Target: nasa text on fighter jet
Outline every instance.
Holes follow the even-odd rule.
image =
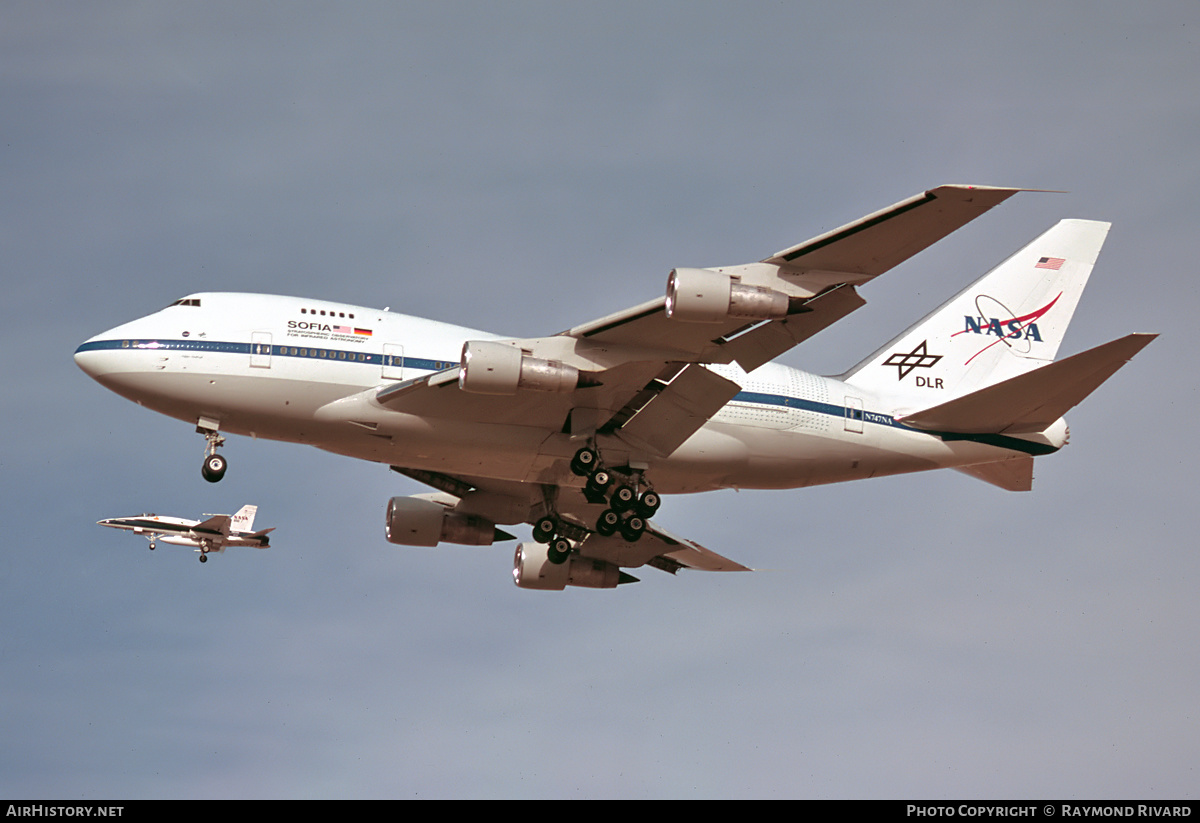
[[[517,545],[514,580],[524,588],[609,587],[635,580],[621,568],[745,570],[743,566],[653,523],[663,495],[733,487],[783,489],[949,467],[1013,491],[1031,488],[1033,457],[1058,451],[1069,439],[1062,416],[1155,337],[1133,334],[1054,363],[1054,358],[1110,226],[1104,222],[1064,219],[935,311],[842,375],[827,378],[769,362],[864,304],[858,288],[1015,194],[1019,189],[953,185],[935,188],[752,264],[672,270],[664,296],[547,337],[508,338],[405,315],[316,299],[233,293],[194,293],[151,315],[101,333],[78,346],[75,361],[102,385],[148,408],[189,422],[207,439],[203,476],[215,482],[226,472],[222,432],[298,442],[386,465],[437,490],[433,493],[390,499],[385,534],[392,543],[432,547],[440,541],[483,546],[507,537],[498,524],[530,523],[535,541]]]
[[[274,528],[252,531],[257,509],[256,505],[245,505],[234,515],[206,515],[207,519],[200,521],[150,514],[100,520],[99,525],[132,531],[147,538],[151,550],[155,549],[157,541],[169,544],[192,547],[200,553],[199,559],[201,563],[207,562],[207,554],[215,552],[222,553],[229,546],[240,546],[264,549],[269,547],[268,535]]]

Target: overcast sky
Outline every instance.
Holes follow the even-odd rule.
[[[947,3],[5,3],[0,6],[0,255],[6,321],[0,326],[4,551],[0,589],[0,795],[8,797],[1196,797],[1200,756],[1196,436],[1186,417],[1197,405],[1195,240],[1200,219],[1200,9],[1181,2]],[[943,182],[1067,190],[1020,195],[862,290],[869,305],[786,356],[786,363],[824,373],[841,372],[1062,217],[1115,223],[1062,350],[1068,355],[1136,330],[1163,335],[1070,416],[1072,444],[1038,462],[1033,492],[1012,494],[950,471],[795,491],[722,493],[668,499],[656,520],[762,572],[749,574],[638,572],[643,582],[611,591],[528,592],[511,584],[512,547],[393,547],[382,537],[386,499],[425,490],[383,468],[295,445],[229,438],[230,475],[216,487],[200,479],[203,440],[187,425],[145,411],[94,384],[70,359],[79,341],[199,290],[259,291],[361,303],[514,335],[548,334],[661,294],[671,267],[747,263]],[[150,511],[180,516],[233,511],[251,501],[275,533],[270,551],[232,550],[201,567],[192,553],[97,527],[97,519]]]

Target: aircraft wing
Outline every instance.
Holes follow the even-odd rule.
[[[695,542],[675,535],[654,523],[648,523],[646,532],[636,542],[628,542],[618,535],[604,536],[592,530],[591,526],[605,506],[588,502],[579,490],[547,484],[526,483],[474,477],[462,477],[392,466],[393,470],[436,489],[443,494],[431,496],[443,505],[464,514],[482,516],[500,523],[532,522],[552,508],[561,519],[560,532],[574,539],[581,556],[606,561],[622,567],[652,566],[673,574],[682,568],[704,571],[747,571],[751,569]],[[498,539],[514,539],[500,530]]]
[[[228,536],[230,530],[231,516],[227,515],[213,515],[207,519],[198,523],[192,527],[192,531],[203,534],[208,534],[224,536]]]
[[[318,418],[360,424],[380,409],[444,420],[483,421],[526,428],[534,448],[552,434],[564,433],[577,440],[611,433],[646,456],[668,456],[740,391],[738,384],[702,366],[735,363],[745,372],[751,372],[865,304],[854,287],[897,265],[1016,193],[1018,189],[952,185],[935,188],[759,261],[741,266],[673,270],[664,296],[545,338],[471,342],[465,347],[462,362],[449,369],[382,386],[333,402],[317,413]]]
[[[795,300],[792,314],[767,324],[751,323],[734,316],[722,322],[686,323],[668,318],[665,296],[572,329],[564,334],[583,340],[650,350],[675,351],[678,359],[699,362],[737,362],[748,372],[864,304],[851,289],[837,288],[864,283],[898,265],[1010,197],[1022,189],[975,186],[949,185],[932,189],[768,257],[756,264],[711,269],[765,287],[775,286]],[[758,338],[765,338],[772,357],[760,358]],[[756,342],[753,346],[743,339],[748,336]]]

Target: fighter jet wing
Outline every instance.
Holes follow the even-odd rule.
[[[231,516],[227,515],[214,515],[205,520],[200,522],[192,527],[192,531],[197,533],[228,536],[230,530]]]

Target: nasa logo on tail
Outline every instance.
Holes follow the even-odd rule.
[[[998,300],[988,295],[977,295],[975,299],[976,316],[964,316],[964,328],[950,336],[954,337],[967,333],[994,336],[998,339],[987,344],[967,359],[966,364],[999,342],[1018,353],[1028,355],[1034,342],[1043,342],[1036,321],[1042,318],[1055,304],[1062,295],[1061,291],[1054,299],[1041,308],[1019,317]],[[999,319],[1006,316],[1006,320]]]

